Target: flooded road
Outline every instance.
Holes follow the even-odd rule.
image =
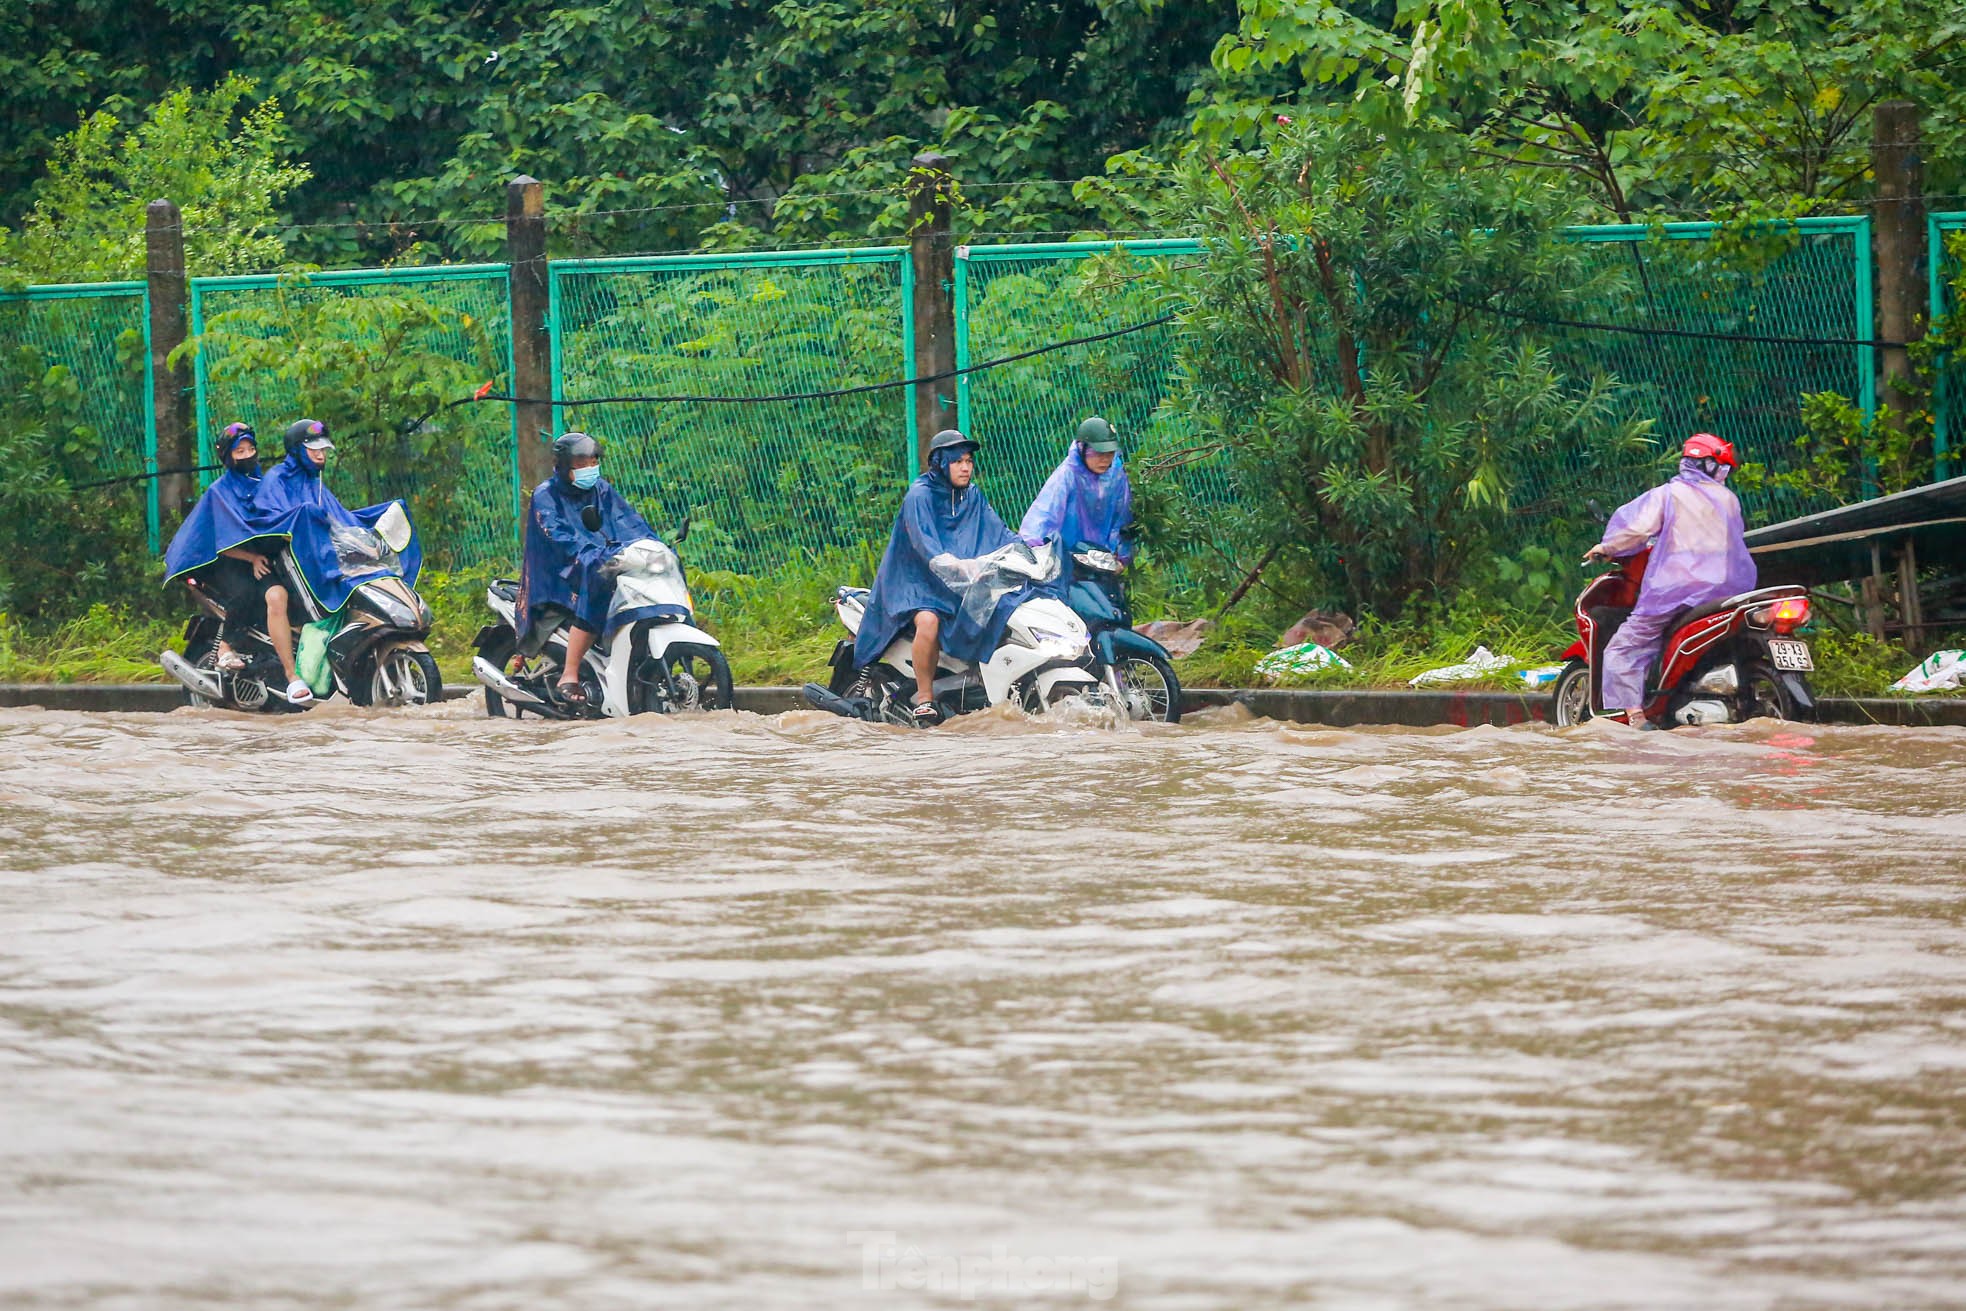
[[[0,711],[0,1303],[10,1307],[634,1307],[1645,1308],[1938,1307],[1966,1302],[1966,821],[1958,795],[1966,731],[1873,729],[1330,731],[1224,717],[1175,730],[1103,733],[983,719],[917,734],[803,714],[575,726],[487,721],[448,706],[386,717],[330,708],[291,720]]]

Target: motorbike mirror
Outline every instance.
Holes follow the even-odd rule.
[[[582,508],[580,517],[584,527],[589,531],[600,531],[602,524],[602,518],[597,506],[591,504]]]
[[[1595,523],[1608,523],[1609,516],[1601,507],[1599,503],[1595,498],[1587,499],[1586,507]]]
[[[691,524],[691,517],[687,512],[680,525],[672,536],[671,541],[672,545],[680,545],[686,540]]]

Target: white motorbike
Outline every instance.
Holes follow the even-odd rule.
[[[984,661],[971,663],[942,651],[932,689],[945,717],[1008,703],[1035,714],[1072,699],[1104,708],[1110,697],[1093,670],[1094,661],[1086,625],[1062,599],[1037,595],[1019,604],[1009,617],[999,645]],[[810,705],[851,717],[909,725],[916,723],[910,709],[916,695],[912,624],[905,627],[876,660],[863,668],[854,664],[854,647],[871,591],[841,586],[833,596],[833,607],[849,637],[835,645],[829,685],[807,684],[803,690]],[[961,596],[964,609],[984,623],[1005,594],[1031,584],[1056,580],[1061,569],[1052,543],[1033,548],[1018,541],[971,561],[943,555],[930,560],[930,568]]]
[[[677,554],[667,545],[649,538],[626,545],[609,564],[615,571],[615,588],[604,632],[585,657],[580,681],[587,687],[586,705],[571,704],[556,691],[565,659],[572,615],[556,613],[543,637],[534,632],[523,657],[515,627],[517,582],[497,579],[487,590],[487,602],[498,619],[478,632],[472,673],[484,687],[487,715],[521,717],[525,712],[559,720],[733,708],[731,670],[716,638],[695,624],[692,604]]]

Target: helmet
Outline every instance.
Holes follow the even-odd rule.
[[[1103,453],[1120,451],[1120,444],[1117,434],[1110,422],[1101,417],[1091,416],[1082,421],[1077,430],[1076,441],[1090,451]]]
[[[940,451],[949,450],[957,453],[950,458],[956,458],[963,450],[972,451],[980,447],[980,442],[956,429],[952,428],[939,431],[932,438],[927,452],[932,459]]]
[[[1712,459],[1731,468],[1739,468],[1739,461],[1731,444],[1710,433],[1696,433],[1687,440],[1682,451],[1682,457],[1690,459]]]
[[[227,425],[222,431],[217,442],[217,453],[222,463],[229,463],[234,449],[241,441],[250,440],[257,444],[255,431],[249,423],[236,422]]]
[[[297,454],[303,447],[324,450],[334,450],[334,445],[329,436],[327,425],[321,421],[309,419],[300,419],[289,425],[284,434],[284,448],[289,455]]]
[[[598,459],[603,453],[602,445],[597,439],[583,432],[569,431],[556,438],[552,445],[555,475],[562,479],[570,479],[573,462],[577,459],[592,457]]]

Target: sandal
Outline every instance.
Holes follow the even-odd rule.
[[[924,701],[912,707],[910,713],[917,727],[930,727],[943,722],[945,717],[942,709],[936,701]]]
[[[589,699],[585,685],[578,681],[556,683],[555,691],[557,698],[567,707],[578,710],[585,710],[589,704]]]

